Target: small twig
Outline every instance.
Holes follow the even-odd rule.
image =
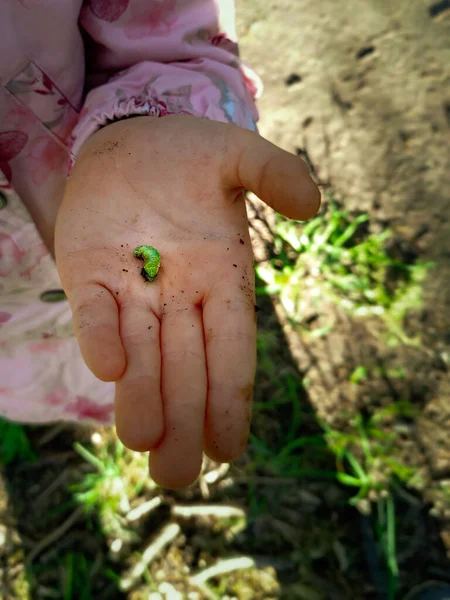
[[[204,500],[208,500],[210,496],[209,489],[207,482],[204,478],[205,477],[200,477],[198,482],[199,484],[200,490],[202,497]]]
[[[140,561],[135,566],[127,578],[122,578],[120,582],[120,589],[123,591],[129,591],[137,581],[143,574],[148,566],[161,551],[164,547],[174,540],[180,532],[180,526],[177,524],[170,524],[165,527],[155,541],[148,546],[143,553]]]
[[[216,482],[224,476],[225,476],[228,471],[230,467],[229,463],[222,463],[218,468],[212,471],[207,472],[203,477],[207,483],[210,485]]]
[[[20,464],[17,468],[17,472],[21,472],[41,468],[50,464],[54,464],[54,463],[67,460],[76,456],[76,454],[72,450],[68,451],[57,453],[52,454],[34,462]]]
[[[172,509],[172,515],[175,517],[189,518],[203,516],[212,516],[218,518],[225,518],[236,517],[240,518],[245,517],[245,511],[240,508],[232,506],[216,505],[203,505],[185,506],[175,505]]]
[[[37,590],[40,598],[60,598],[61,596],[59,591],[40,585]]]
[[[192,585],[200,586],[205,584],[210,579],[238,570],[246,569],[254,567],[255,563],[253,559],[249,557],[238,557],[221,561],[191,577],[189,580]]]
[[[41,447],[47,444],[60,434],[64,430],[66,429],[67,425],[65,424],[60,424],[53,427],[42,436],[41,436],[37,442],[37,447]]]
[[[221,598],[212,590],[206,585],[204,584],[194,584],[198,591],[200,591],[207,600],[221,600]]]
[[[83,507],[78,507],[61,525],[54,530],[36,545],[26,558],[26,564],[31,564],[38,555],[46,548],[57,541],[61,537],[73,526],[83,512]]]
[[[59,487],[62,483],[66,481],[67,477],[67,471],[62,471],[60,475],[49,484],[34,501],[34,509],[41,503]]]
[[[161,505],[162,501],[161,497],[155,497],[150,500],[143,503],[135,507],[129,511],[125,518],[129,522],[135,521],[154,510]]]
[[[421,501],[413,495],[399,485],[395,487],[395,493],[399,496],[405,501],[412,506],[417,507],[415,508],[420,508],[422,505]]]

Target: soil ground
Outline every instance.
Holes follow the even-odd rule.
[[[328,421],[338,420],[344,411],[367,410],[394,399],[409,399],[421,409],[412,427],[413,451],[424,458],[430,479],[422,492],[429,501],[441,500],[440,486],[450,477],[450,384],[448,373],[450,342],[450,112],[450,11],[448,3],[425,0],[374,1],[363,5],[357,0],[344,3],[282,0],[275,2],[248,0],[240,3],[239,28],[243,56],[263,78],[265,89],[259,104],[261,133],[276,144],[306,157],[323,191],[331,188],[347,208],[370,213],[374,230],[394,229],[396,253],[406,261],[417,258],[437,262],[424,288],[425,300],[423,309],[406,323],[412,336],[419,335],[422,343],[417,347],[388,348],[374,322],[357,320],[324,302],[319,311],[321,320],[334,322],[333,330],[327,337],[306,341],[287,323],[285,329],[295,362],[311,381],[307,392],[316,412]],[[407,368],[407,375],[400,380],[387,377],[355,388],[349,381],[349,374],[359,365]],[[443,539],[450,540],[449,522],[443,524]]]
[[[374,231],[390,228],[396,233],[391,251],[405,261],[431,260],[437,263],[424,288],[424,306],[408,316],[404,324],[409,340],[420,336],[420,344],[388,346],[378,319],[357,319],[326,298],[300,328],[288,320],[277,299],[259,298],[259,360],[252,434],[272,449],[282,449],[296,419],[303,437],[313,439],[322,435],[318,418],[345,432],[352,414],[371,415],[395,401],[407,401],[415,410],[410,416],[383,424],[386,434],[397,432],[393,455],[420,472],[420,483],[414,487],[399,486],[392,490],[396,508],[396,556],[400,572],[397,599],[430,579],[450,582],[450,462],[449,343],[450,65],[450,4],[428,0],[374,0],[370,3],[303,0],[237,0],[242,57],[262,76],[266,89],[259,103],[261,133],[277,144],[308,158],[324,191],[331,191],[349,210],[369,212]],[[229,469],[207,462],[199,483],[183,493],[163,493],[147,482],[142,490],[136,483],[146,467],[134,457],[126,458],[127,486],[133,487],[130,506],[114,505],[110,498],[121,497],[115,489],[99,499],[90,512],[75,502],[73,487],[95,471],[73,448],[76,440],[88,448],[114,447],[112,431],[102,431],[97,439],[89,429],[35,427],[26,430],[37,459],[16,461],[2,469],[0,488],[0,599],[60,598],[201,600],[205,598],[338,600],[387,598],[388,578],[374,535],[377,512],[349,506],[350,490],[336,482],[290,475],[285,463],[278,469],[253,442],[245,456]],[[262,260],[271,247],[271,215],[251,208],[253,240]],[[253,566],[209,579],[206,587],[192,581],[197,574],[232,557],[246,557]],[[301,451],[304,469],[336,470],[336,457],[329,449],[312,446]],[[165,535],[173,535],[127,592],[122,584],[146,554],[146,549]],[[157,501],[142,518],[130,519],[130,511],[150,499]],[[353,384],[350,377],[362,364],[367,372],[384,373]],[[183,516],[182,507],[211,507],[202,514]],[[239,510],[224,517],[214,508],[218,503]],[[311,331],[332,323],[327,336],[307,335]],[[293,389],[295,401],[283,400]]]

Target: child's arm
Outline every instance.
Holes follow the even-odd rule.
[[[82,145],[93,132],[110,122],[129,116],[141,115],[162,116],[169,114],[186,114],[234,124],[254,130],[257,113],[253,100],[261,84],[258,78],[240,62],[234,29],[234,0],[111,0],[93,0],[85,3],[79,22],[87,35],[86,45],[88,93],[74,137],[73,152],[77,154]]]

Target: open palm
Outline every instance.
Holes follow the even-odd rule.
[[[95,134],[83,150],[72,173],[58,218],[56,232],[56,256],[58,269],[73,312],[74,328],[86,363],[99,379],[116,382],[115,408],[117,433],[127,447],[141,451],[150,450],[150,473],[156,481],[168,487],[182,487],[194,481],[200,469],[203,449],[212,458],[223,462],[237,458],[245,449],[250,421],[256,345],[253,261],[242,189],[249,188],[284,215],[303,220],[316,213],[320,197],[301,160],[273,146],[255,134],[232,126],[181,115],[158,119],[141,117],[113,124]],[[149,283],[141,276],[142,262],[133,256],[134,247],[145,244],[155,247],[161,255],[161,268],[155,281]]]

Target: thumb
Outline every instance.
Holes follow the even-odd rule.
[[[305,220],[314,216],[320,208],[320,192],[310,175],[306,164],[302,159],[283,150],[251,131],[237,127],[233,129],[231,144],[233,151],[229,155],[231,162],[229,166],[233,175],[233,185],[240,186],[253,192],[268,205],[286,217],[298,220]]]

